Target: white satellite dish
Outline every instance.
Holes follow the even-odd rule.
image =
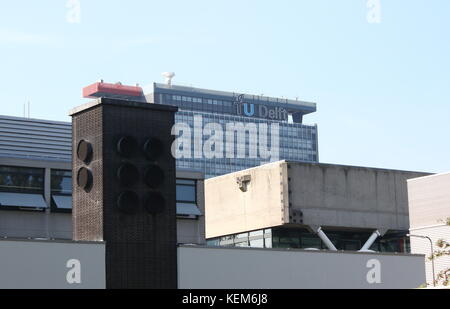
[[[167,85],[171,86],[172,84],[172,80],[175,76],[175,73],[173,72],[165,72],[163,73],[162,74],[162,75],[166,80]]]

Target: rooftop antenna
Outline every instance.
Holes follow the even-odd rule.
[[[30,118],[30,102],[28,99],[27,103],[24,103],[23,106],[23,118]],[[28,112],[27,114],[27,110],[28,108]]]
[[[166,81],[166,83],[169,87],[172,86],[172,80],[175,76],[175,73],[173,72],[166,72],[162,73],[162,75],[165,79]]]

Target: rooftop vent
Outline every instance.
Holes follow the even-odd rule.
[[[114,84],[110,83],[105,83],[101,80],[97,82],[84,88],[83,89],[83,98],[93,98],[106,97],[131,100],[136,100],[140,101],[144,98],[143,89],[138,85],[134,86],[130,86],[124,85],[120,82]]]

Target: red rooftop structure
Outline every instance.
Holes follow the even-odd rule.
[[[101,81],[88,86],[83,89],[83,97],[86,98],[111,97],[117,98],[128,99],[132,99],[134,100],[144,98],[144,94],[142,88],[138,86],[132,86],[122,85],[120,82],[115,84],[105,83]]]

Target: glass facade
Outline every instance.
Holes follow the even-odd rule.
[[[232,235],[207,240],[207,245],[212,246],[246,247],[263,248],[283,248],[310,249],[329,250],[318,236],[302,228],[292,228],[278,227],[275,228]],[[349,251],[359,251],[371,235],[371,232],[341,231],[326,230],[326,234],[338,250]],[[406,237],[408,231],[390,231],[383,236],[377,239],[370,249],[377,252],[398,253],[410,253],[409,237]]]
[[[299,121],[293,122],[293,114],[306,114],[315,111],[315,107],[307,111],[300,105],[296,106],[282,99],[268,100],[254,98],[236,99],[236,95],[228,93],[216,94],[194,88],[189,92],[175,88],[159,88],[155,86],[154,103],[175,105],[179,107],[175,120],[177,124],[187,125],[190,129],[190,135],[191,143],[190,156],[177,156],[177,169],[202,172],[208,178],[217,176],[253,167],[274,161],[285,160],[318,163],[317,125],[304,125]],[[202,130],[207,124],[218,124],[223,131],[222,138],[222,155],[216,155],[211,158],[204,155],[203,148],[211,135],[201,133],[200,138],[195,134],[196,127]],[[240,139],[238,133],[233,133],[233,140],[229,139],[225,132],[228,124],[242,124],[247,128],[257,128],[257,138],[251,138],[248,130],[244,132],[245,138]],[[272,138],[275,133],[278,137],[278,152],[273,152]],[[270,156],[261,156],[261,134],[265,135],[263,139],[264,149],[270,152]],[[230,140],[233,144],[233,150],[235,155],[230,157],[227,152]],[[200,140],[200,155],[196,155],[193,147]],[[266,125],[266,131],[261,131],[261,125]],[[257,149],[253,156],[250,149]],[[278,132],[273,128],[278,124]],[[245,156],[237,155],[241,152]],[[198,126],[198,118],[201,122]]]
[[[242,247],[265,248],[273,248],[272,241],[272,229],[266,229],[264,230],[254,231],[250,232],[242,233],[234,235],[230,235],[212,239],[207,240],[207,246],[224,247]]]
[[[0,166],[0,210],[14,210],[21,209],[42,211],[48,206],[45,201],[44,196],[44,169],[38,168],[7,166]]]
[[[44,190],[44,169],[36,168],[20,167],[4,166],[0,166],[0,191],[6,192],[31,193],[36,193],[43,194]]]
[[[50,171],[50,184],[46,183],[44,175],[45,170],[40,168],[19,167],[7,166],[0,166],[0,209],[25,208],[46,208],[46,204],[44,196],[44,188],[47,184],[50,188],[51,197],[49,202],[52,212],[71,212],[72,208],[72,171],[52,169]],[[198,208],[197,201],[197,181],[193,179],[176,179],[176,192],[177,216],[191,216],[196,217],[202,215]]]
[[[65,170],[57,170],[51,169],[51,187],[52,207],[52,211],[63,212],[70,212],[72,208],[71,200],[72,190],[72,172]],[[201,215],[198,213],[197,196],[197,181],[192,179],[176,179],[176,197],[177,209],[182,210],[177,215],[182,215],[191,214],[193,208],[196,210],[195,215]]]
[[[195,157],[193,153],[191,157],[182,157],[177,159],[177,169],[193,170],[203,172],[206,178],[213,177],[261,165],[270,161],[263,159],[258,156],[254,158],[250,157],[249,148],[251,142],[248,133],[244,143],[239,143],[239,139],[235,135],[234,142],[235,144],[234,149],[235,157],[231,158],[226,158],[225,152],[222,158],[208,158],[203,155],[199,158]],[[284,160],[310,162],[314,163],[318,161],[317,152],[317,131],[316,127],[299,124],[279,123],[279,157],[272,161]],[[225,127],[228,123],[259,124],[268,124],[268,128],[270,128],[271,121],[221,114],[186,111],[179,111],[176,115],[176,122],[188,124],[192,128],[194,128],[194,116],[201,117],[204,125],[211,123],[218,123]],[[245,158],[238,157],[238,152],[240,149],[245,151]],[[191,133],[191,146],[195,143],[195,134]],[[204,145],[209,136],[205,135],[201,138]],[[257,141],[256,147],[258,150],[259,144]],[[224,146],[226,141],[224,137]]]
[[[51,190],[52,194],[58,194],[71,195],[72,193],[72,173],[71,171],[63,170],[51,170]]]
[[[51,207],[52,211],[61,212],[71,212],[72,206],[72,172],[67,170],[57,170],[51,169]]]

